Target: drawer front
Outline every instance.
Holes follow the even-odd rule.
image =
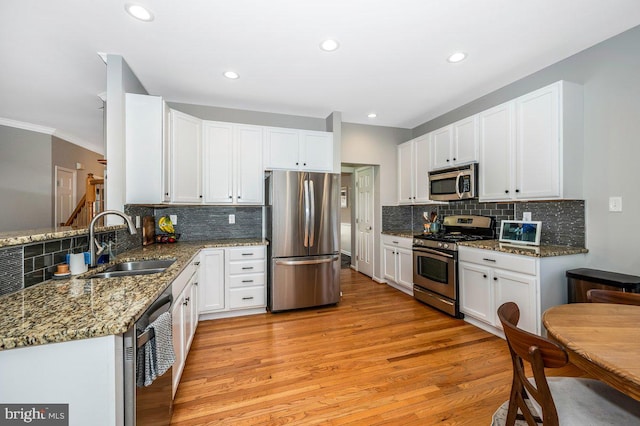
[[[491,267],[503,269],[530,275],[536,275],[536,269],[537,259],[532,257],[521,255],[507,254],[501,253],[491,250],[478,249],[465,247],[459,247],[459,260]]]
[[[241,288],[229,289],[229,309],[240,309],[254,307],[261,307],[265,306],[265,289],[264,285],[259,287]]]
[[[229,282],[230,288],[246,287],[257,286],[261,286],[265,285],[265,273],[260,273],[258,274],[244,274],[234,275],[229,277]]]
[[[229,261],[241,261],[255,259],[265,259],[265,246],[247,246],[245,247],[235,248],[229,249]]]
[[[408,238],[389,235],[383,234],[381,236],[381,240],[383,244],[400,247],[410,249],[412,248],[413,240],[414,239]]]
[[[241,274],[245,274],[262,273],[265,271],[265,260],[254,260],[256,261],[233,262],[229,262],[229,275]]]

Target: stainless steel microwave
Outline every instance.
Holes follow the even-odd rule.
[[[450,168],[429,172],[429,199],[436,201],[454,201],[477,198],[478,170],[478,163],[473,163],[463,166]]]

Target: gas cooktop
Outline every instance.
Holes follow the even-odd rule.
[[[457,250],[457,242],[483,240],[495,238],[495,220],[493,217],[468,215],[458,215],[454,216],[446,216],[443,222],[444,231],[432,234],[424,234],[414,235],[413,246],[438,248],[448,250]]]

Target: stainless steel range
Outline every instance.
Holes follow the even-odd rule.
[[[458,297],[459,293],[458,274],[458,242],[491,239],[495,239],[495,219],[487,216],[460,215],[445,217],[443,223],[443,231],[438,233],[415,235],[413,242],[413,269],[414,297],[418,300],[457,318],[462,318],[459,308]]]

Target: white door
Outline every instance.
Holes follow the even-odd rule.
[[[55,180],[56,184],[55,191],[55,225],[57,226],[67,221],[74,210],[76,205],[76,171],[57,166],[55,166]]]
[[[413,179],[413,173],[412,162],[414,161],[413,156],[413,140],[402,144],[398,145],[397,149],[398,163],[398,204],[413,204],[414,192],[412,177]]]
[[[302,164],[301,165],[302,169],[307,170],[333,172],[333,133],[314,131],[300,131],[300,147]]]
[[[233,201],[233,187],[232,183],[233,173],[233,127],[230,123],[206,122],[203,125],[203,152],[204,160],[203,164],[204,184],[204,200],[208,203],[231,204]]]
[[[514,135],[514,102],[509,102],[480,113],[480,152],[479,159],[480,167],[479,176],[480,184],[479,197],[481,201],[486,200],[498,201],[511,199],[512,157],[512,150]]]
[[[429,203],[429,186],[428,175],[430,164],[430,142],[429,135],[423,135],[413,140],[414,156],[414,171],[413,175],[414,197],[413,201]]]
[[[374,191],[374,176],[373,167],[364,167],[356,170],[356,223],[357,227],[356,234],[356,269],[360,272],[370,277],[373,277],[373,263],[374,243],[373,239],[374,213],[374,201],[373,197]]]
[[[442,168],[451,166],[451,157],[452,131],[452,126],[449,126],[439,129],[431,133],[431,143],[432,151],[431,160],[433,169]]]
[[[172,148],[172,202],[202,203],[203,195],[201,188],[202,178],[201,166],[202,162],[201,148],[202,130],[202,120],[180,112],[172,110],[171,115],[172,122],[171,127],[172,136],[171,140]]]

